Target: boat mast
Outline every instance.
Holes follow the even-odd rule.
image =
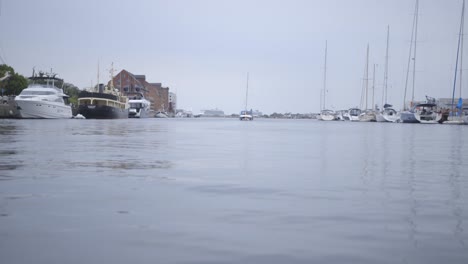
[[[246,89],[246,93],[245,106],[245,110],[247,113],[248,98],[248,93],[249,77],[249,72],[247,72],[247,78]]]
[[[456,63],[455,70],[454,82],[452,94],[452,100],[451,104],[452,104],[451,114],[453,115],[455,106],[455,102],[454,101],[456,85],[458,61],[460,58],[460,97],[461,99],[462,81],[462,63],[463,43],[463,36],[464,22],[464,18],[465,0],[463,0],[462,11],[461,20],[460,24],[459,37],[457,51]]]
[[[384,80],[384,94],[383,92],[384,97],[384,101],[382,105],[382,106],[386,104],[387,104],[388,86],[388,62],[389,44],[389,24],[387,27],[387,41],[386,52],[385,61]]]
[[[460,32],[461,43],[460,50],[460,83],[459,98],[462,98],[462,89],[463,63],[462,65],[463,59],[463,55],[464,37],[464,22],[465,0],[463,0],[462,11],[461,27]]]
[[[100,72],[99,64],[99,60],[98,60],[97,75],[97,92],[101,91],[100,90],[99,77],[99,70]]]
[[[371,104],[372,109],[375,109],[374,99],[375,91],[375,73],[376,65],[374,62],[373,69],[373,76],[372,91],[372,106]]]
[[[327,71],[326,73],[327,67],[327,40],[326,42],[325,50],[324,65],[324,76],[323,83],[323,109],[326,109],[326,93],[327,95],[326,83]]]
[[[368,107],[368,81],[369,73],[368,75],[369,61],[369,45],[368,43],[367,48],[366,63],[365,78],[366,100],[365,108],[367,111]]]
[[[412,90],[412,102],[414,102],[414,98],[415,82],[416,63],[416,56],[417,38],[418,20],[418,14],[419,4],[419,0],[416,0],[416,6],[415,21],[415,25],[414,44],[414,50],[413,67],[413,71]]]
[[[113,61],[111,64],[111,69],[109,70],[111,79],[110,80],[110,87],[113,94],[114,91],[113,79],[114,77],[114,72]]]
[[[413,50],[413,42],[416,48],[415,33],[417,25],[418,7],[419,0],[416,0],[415,8],[415,12],[414,16],[413,21],[411,36],[409,53],[408,58],[407,69],[405,85],[404,99],[403,102],[403,109],[406,110],[406,99],[408,84],[409,74],[410,64],[412,59],[413,59],[415,65],[415,54],[413,58],[412,58]],[[414,75],[415,71],[413,71],[413,97],[414,95]],[[413,101],[411,101],[412,105]]]

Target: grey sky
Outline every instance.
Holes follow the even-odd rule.
[[[403,93],[414,8],[414,0],[312,0],[308,1],[280,0],[251,1],[247,0],[217,1],[213,0],[193,1],[170,0],[166,1],[109,1],[86,0],[76,1],[50,0],[2,0],[0,22],[0,50],[6,62],[23,75],[30,76],[33,67],[46,70],[51,68],[67,81],[83,88],[96,83],[97,61],[101,66],[101,75],[109,79],[106,72],[112,61],[116,70],[125,69],[136,74],[145,74],[149,82],[161,82],[178,95],[178,107],[197,112],[201,109],[218,107],[228,113],[237,113],[244,105],[247,72],[250,72],[249,107],[268,113],[277,112],[319,112],[320,90],[323,86],[323,72],[325,41],[328,40],[327,106],[336,109],[345,109],[359,105],[365,64],[366,44],[370,44],[370,77],[372,77],[372,64],[378,64],[376,74],[376,103],[381,102],[386,39],[386,27],[390,24],[389,102],[400,108],[403,100]],[[436,97],[451,97],[462,0],[420,0],[416,82],[416,99],[424,99],[424,94]],[[468,97],[468,87],[463,95]]]

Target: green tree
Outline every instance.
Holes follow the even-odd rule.
[[[63,89],[64,93],[71,97],[69,99],[69,100],[71,104],[77,105],[78,101],[78,96],[80,91],[78,87],[70,83],[64,83],[63,85]]]
[[[0,88],[3,89],[3,94],[6,95],[18,95],[22,90],[28,86],[28,82],[26,78],[23,76],[17,73],[15,73],[14,69],[10,66],[3,64],[1,65],[0,66],[0,76],[2,77],[6,74],[7,70],[11,75],[8,79],[4,80],[0,83]]]

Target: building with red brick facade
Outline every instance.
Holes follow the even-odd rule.
[[[123,95],[128,95],[129,93],[140,92],[144,95],[145,98],[151,102],[151,109],[156,111],[170,112],[169,101],[169,87],[162,87],[162,83],[150,83],[146,81],[146,75],[136,75],[129,72],[124,69],[113,78],[114,86],[121,91]]]

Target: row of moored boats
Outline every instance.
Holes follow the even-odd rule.
[[[56,74],[41,72],[30,77],[30,84],[19,95],[15,97],[15,102],[20,118],[37,119],[35,118],[47,119],[66,118],[99,119],[134,118],[157,117],[168,117],[164,112],[155,112],[151,109],[151,105],[150,101],[144,98],[143,94],[138,92],[132,93],[122,96],[118,90],[113,87],[112,82],[108,86],[98,85],[98,91],[94,92],[83,91],[79,93],[76,115],[73,115],[72,107],[69,101],[69,96],[64,93],[63,89],[57,87],[58,82],[63,84],[63,80],[56,77]]]
[[[453,110],[440,104],[433,98],[428,97],[426,102],[416,104],[409,110],[396,111],[391,105],[385,104],[383,109],[362,110],[358,108],[353,108],[346,110],[335,111],[331,110],[322,110],[320,114],[317,118],[324,121],[330,121],[334,120],[349,121],[374,122],[385,122],[408,123],[415,123],[434,124],[438,123],[449,124],[468,124],[468,108],[463,108],[462,100],[459,100],[457,107]]]

